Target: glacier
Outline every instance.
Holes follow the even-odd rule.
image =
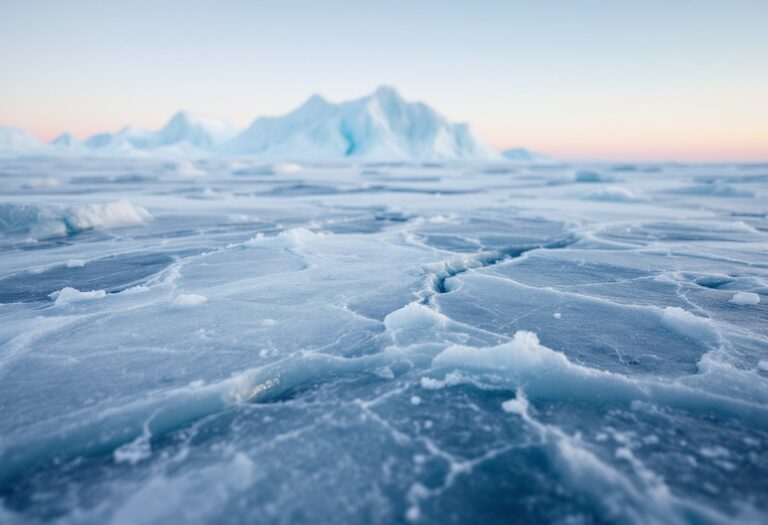
[[[319,523],[591,523],[678,524],[766,523],[768,511],[768,164],[582,164],[489,156],[457,163],[460,130],[436,118],[424,129],[397,128],[399,120],[370,121],[397,94],[384,90],[346,106],[313,99],[292,116],[257,121],[243,133],[181,114],[160,133],[130,129],[96,142],[132,155],[24,155],[0,159],[0,522],[4,524]],[[196,152],[229,144],[244,155],[138,156],[132,142]],[[333,154],[313,161],[276,155],[304,146]],[[57,148],[88,148],[73,137],[62,137]],[[429,138],[420,144],[399,142],[408,133]],[[37,143],[15,131],[6,141]],[[295,126],[291,119],[306,118],[318,127]],[[353,136],[360,158],[345,153]],[[423,110],[406,104],[402,116]],[[404,160],[417,153],[432,160]]]

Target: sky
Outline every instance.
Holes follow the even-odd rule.
[[[499,149],[522,146],[569,160],[684,161],[768,161],[768,0],[482,0],[462,1],[218,0],[111,1],[95,0],[0,0],[0,124],[24,128],[47,141],[68,130],[83,138],[100,131],[114,131],[128,123],[156,130],[177,110],[185,109],[223,117],[245,127],[257,116],[287,113],[316,92],[335,102],[364,96],[383,84],[395,86],[405,98],[426,102],[452,120],[469,122],[477,134]]]

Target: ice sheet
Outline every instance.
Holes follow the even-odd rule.
[[[765,523],[768,514],[768,166],[598,165],[495,163],[267,164],[253,160],[158,161],[62,158],[0,161],[0,248],[0,521],[11,523],[477,523],[542,522],[565,523]]]

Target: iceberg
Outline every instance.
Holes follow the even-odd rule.
[[[143,155],[151,154],[159,156],[192,156],[196,157],[209,155],[218,145],[230,139],[237,134],[238,129],[227,121],[204,115],[183,111],[175,113],[164,127],[157,131],[148,131],[132,126],[125,127],[116,133],[101,133],[94,135],[85,141],[85,146],[93,152],[109,155]]]
[[[502,151],[502,156],[509,161],[523,163],[554,163],[557,161],[552,157],[522,147],[518,147]]]
[[[520,148],[501,154],[478,137],[466,123],[453,123],[423,102],[408,102],[392,87],[382,86],[370,95],[351,101],[332,103],[318,95],[312,96],[299,108],[283,116],[258,118],[246,129],[242,131],[225,120],[187,111],[178,111],[160,130],[152,131],[133,126],[126,126],[116,132],[99,132],[81,142],[70,133],[64,133],[50,144],[44,144],[23,130],[12,128],[0,128],[0,154],[7,157],[28,155],[139,158],[213,158],[217,157],[258,158],[273,161],[337,162],[342,161],[376,162],[473,161],[507,161],[529,163],[554,162],[551,158]]]
[[[49,148],[46,144],[40,141],[32,135],[24,130],[18,128],[6,126],[0,126],[0,157],[27,156],[33,156],[45,154]]]
[[[316,94],[298,109],[282,117],[263,117],[255,120],[250,127],[220,148],[221,154],[237,156],[253,156],[277,159],[306,160],[330,160],[355,159],[369,161],[437,160],[441,161],[470,160],[499,160],[501,155],[476,136],[466,124],[453,124],[424,103],[405,101],[393,87],[382,86],[371,95],[352,101],[334,104]]]

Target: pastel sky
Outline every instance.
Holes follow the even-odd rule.
[[[158,128],[180,108],[221,116],[245,127],[255,116],[288,112],[316,92],[336,101],[362,96],[381,84],[395,85],[406,98],[425,101],[453,120],[469,122],[478,134],[498,148],[524,146],[566,159],[613,160],[746,161],[768,160],[768,0],[474,0],[470,1],[212,0],[0,0],[0,124],[22,127],[47,140],[68,129],[82,138],[97,131],[114,130],[129,123],[149,128]]]

